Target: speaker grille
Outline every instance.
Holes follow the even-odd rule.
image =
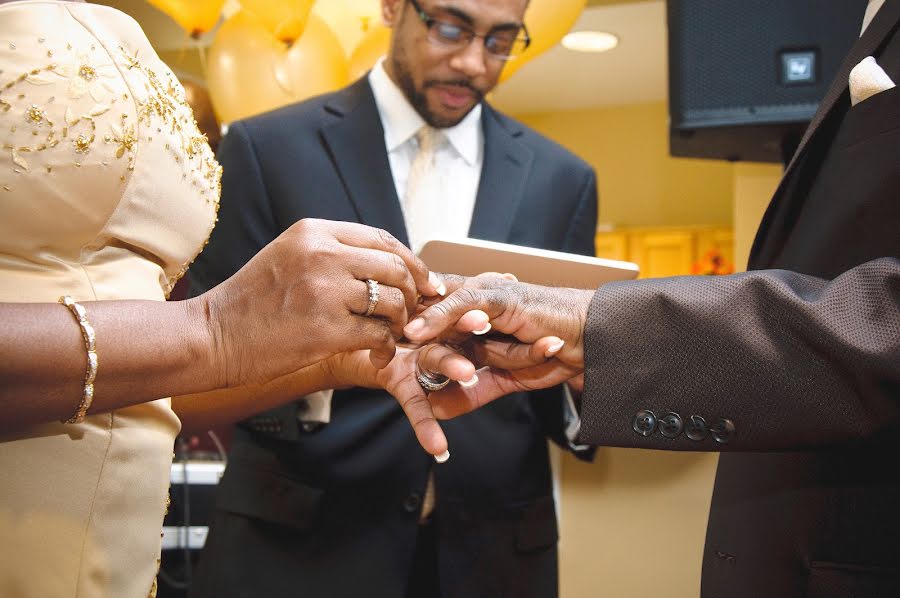
[[[813,116],[833,77],[859,33],[867,0],[668,0],[670,78],[670,116],[674,136],[696,140],[700,128],[807,123]],[[782,82],[782,52],[812,51],[815,61],[814,82],[788,85]],[[707,157],[740,157],[743,152],[737,149]],[[709,151],[700,144],[692,153],[675,155],[703,155]],[[772,140],[771,148],[780,144]],[[719,140],[728,139],[720,133]]]

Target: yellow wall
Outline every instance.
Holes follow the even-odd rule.
[[[666,103],[654,103],[545,114],[515,115],[518,119],[578,154],[594,166],[597,172],[600,201],[600,222],[621,226],[691,225],[732,225],[734,167],[727,162],[695,159],[671,158],[668,152],[668,132]]]
[[[781,165],[749,163],[735,164],[735,182],[733,195],[734,209],[735,265],[742,270],[746,264],[757,228],[781,177],[782,169]]]

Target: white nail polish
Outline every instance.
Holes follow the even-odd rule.
[[[562,349],[566,341],[560,341],[559,343],[555,344],[548,348],[545,354],[548,357],[552,357]]]
[[[475,373],[470,380],[464,381],[458,381],[459,385],[464,388],[470,388],[474,386],[478,383],[478,377]]]
[[[472,334],[477,335],[483,335],[487,333],[492,329],[492,325],[488,322],[483,329],[475,331],[474,330]]]
[[[429,275],[429,281],[435,288],[437,293],[441,296],[446,296],[446,286],[444,283],[435,273],[431,272]]]
[[[434,458],[437,463],[443,463],[450,459],[450,454],[449,450],[445,450],[442,454],[438,455],[435,455]]]

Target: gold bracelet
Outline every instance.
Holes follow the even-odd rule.
[[[98,359],[95,344],[95,331],[87,319],[84,307],[74,301],[69,295],[60,297],[59,302],[67,307],[73,314],[81,330],[87,352],[87,359],[88,363],[84,383],[82,398],[74,415],[70,418],[62,421],[67,424],[75,424],[83,422],[94,398],[94,382],[97,374],[98,364]]]

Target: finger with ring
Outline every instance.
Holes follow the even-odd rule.
[[[368,301],[366,310],[364,314],[366,316],[370,316],[374,313],[379,301],[380,288],[378,281],[371,279],[367,279],[366,281],[368,297]]]
[[[449,377],[421,368],[417,362],[416,367],[416,378],[421,387],[428,393],[437,391],[442,389],[448,385],[450,381]]]

